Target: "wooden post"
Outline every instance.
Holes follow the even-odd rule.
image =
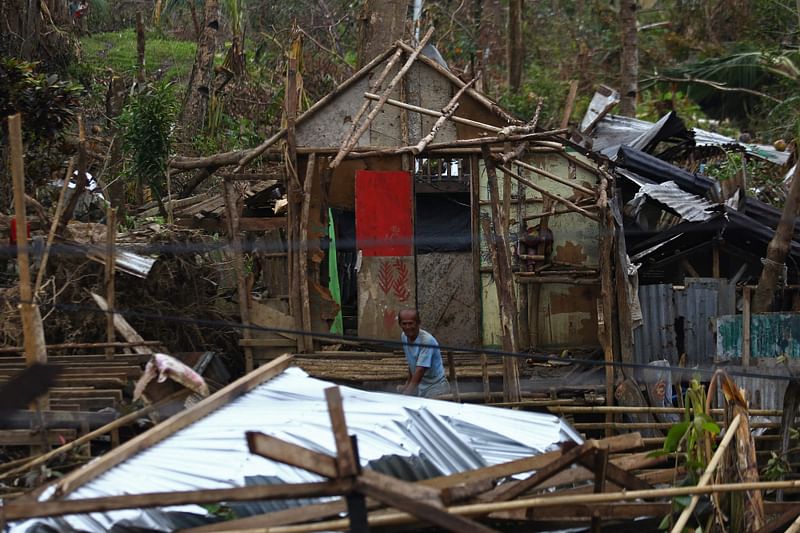
[[[252,332],[248,327],[250,323],[250,295],[246,284],[239,227],[239,213],[238,204],[239,196],[235,188],[234,183],[229,180],[224,181],[224,196],[226,215],[228,220],[229,242],[232,249],[234,269],[236,273],[240,315],[241,321],[244,327],[241,331],[242,339],[252,339]],[[245,369],[249,374],[254,368],[253,351],[251,346],[245,345],[243,349],[245,354]]]
[[[137,45],[137,81],[140,83],[144,83],[145,79],[145,32],[143,18],[141,12],[137,12],[136,23]]]
[[[598,318],[600,322],[599,335],[604,354],[605,368],[605,385],[606,405],[611,406],[614,396],[614,389],[615,377],[614,366],[613,331],[615,327],[614,302],[614,286],[612,270],[613,258],[614,224],[608,204],[608,178],[603,174],[601,181],[598,202],[600,220],[599,253],[601,288],[600,312]],[[605,415],[607,424],[613,423],[613,414],[609,412]],[[612,430],[610,426],[606,428],[606,437],[611,437]]]
[[[578,87],[578,80],[571,80],[568,95],[563,112],[561,121],[560,126],[562,129],[567,127],[569,123],[577,93]]]
[[[116,339],[114,320],[115,296],[115,250],[116,228],[116,211],[109,205],[107,209],[107,233],[105,271],[105,284],[106,300],[109,310],[107,314],[107,343],[114,343]],[[107,347],[105,351],[107,359],[112,359],[115,350],[113,345]]]
[[[296,330],[304,330],[299,246],[300,238],[300,222],[302,207],[302,187],[299,179],[296,140],[296,120],[299,102],[298,87],[298,68],[301,51],[301,42],[299,34],[295,28],[295,34],[288,58],[288,66],[286,82],[286,95],[284,101],[287,126],[286,131],[286,142],[284,158],[288,177],[287,184],[287,243],[289,279],[289,309],[294,321]],[[305,341],[303,336],[297,336],[297,351],[305,351]]]
[[[491,403],[491,387],[489,378],[488,367],[488,358],[485,353],[481,353],[481,360],[482,382],[483,387],[484,403],[487,404]]]
[[[449,375],[449,379],[451,383],[452,391],[452,398],[457,402],[461,403],[461,398],[458,384],[453,352],[450,351],[446,352]]]
[[[508,236],[501,229],[505,227],[504,215],[501,211],[501,206],[494,163],[487,145],[481,147],[488,180],[494,233],[490,231],[488,220],[483,219],[487,242],[492,253],[492,263],[498,297],[503,333],[503,348],[505,352],[518,353],[518,327],[516,317],[517,308],[509,252]],[[504,392],[504,401],[519,401],[520,395],[520,388],[517,362],[513,356],[504,356],[503,360]]]
[[[86,140],[85,129],[83,121],[83,117],[79,115],[77,119],[79,127],[79,139],[77,161],[77,170],[78,174],[75,183],[75,188],[67,203],[60,220],[57,233],[61,233],[71,219],[73,215],[79,199],[85,190],[88,181],[86,173],[87,163],[87,156],[85,144]]]
[[[743,337],[742,356],[742,367],[746,370],[749,368],[751,352],[751,288],[748,286],[744,286],[743,291],[742,332]]]
[[[609,450],[606,448],[596,450],[594,456],[594,461],[595,467],[594,471],[595,475],[594,493],[602,493],[605,484],[608,468]],[[592,533],[602,533],[601,517],[597,516],[593,516],[591,522]]]
[[[302,313],[302,327],[305,334],[301,336],[305,352],[313,352],[313,338],[310,334],[312,331],[308,271],[308,227],[311,198],[311,189],[316,168],[316,155],[312,152],[308,158],[305,177],[303,185],[303,194],[299,225],[299,247],[298,251],[299,267],[299,279]]]
[[[15,217],[16,223],[17,257],[20,281],[20,307],[23,329],[26,362],[28,366],[38,363],[47,363],[47,354],[42,321],[38,306],[34,301],[31,283],[25,201],[24,155],[22,140],[21,115],[18,113],[8,118],[9,141],[10,151],[9,155],[13,188]],[[38,408],[47,409],[49,405],[48,395],[44,395],[38,402]]]
[[[712,256],[712,274],[714,278],[720,278],[720,253],[719,244],[715,241],[713,245]]]

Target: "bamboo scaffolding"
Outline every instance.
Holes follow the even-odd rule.
[[[353,135],[346,139],[333,161],[330,163],[329,168],[334,169],[338,166],[350,150],[359,140],[369,127],[373,120],[379,113],[397,84],[400,82],[419,56],[422,50],[433,35],[434,28],[432,26],[422,38],[414,51],[410,54],[402,68],[398,72],[389,83],[384,91],[379,97],[377,103]]]

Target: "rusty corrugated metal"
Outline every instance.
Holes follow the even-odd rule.
[[[640,286],[638,292],[642,315],[642,325],[634,330],[634,356],[636,362],[646,364],[656,360],[666,359],[673,365],[677,364],[678,358],[675,330],[675,307],[673,301],[674,290],[672,285],[666,284]]]

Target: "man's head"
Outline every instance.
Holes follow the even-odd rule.
[[[402,309],[398,314],[398,322],[400,327],[407,337],[412,340],[418,336],[420,328],[420,320],[418,311],[415,309]]]

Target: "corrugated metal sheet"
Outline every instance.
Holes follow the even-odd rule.
[[[659,184],[643,184],[633,201],[641,195],[645,195],[669,207],[675,211],[685,220],[694,222],[707,221],[715,215],[714,211],[715,207],[711,202],[699,196],[684,191],[671,181],[669,181]]]
[[[666,359],[673,365],[677,365],[678,359],[675,330],[675,311],[673,295],[674,291],[672,285],[666,284],[640,286],[638,291],[640,304],[642,312],[642,325],[634,330],[634,356],[636,362],[646,364],[657,360]]]
[[[784,379],[772,379],[765,377],[737,376],[731,376],[738,386],[745,390],[745,395],[751,409],[783,409],[783,402],[788,382]],[[781,366],[771,367],[759,365],[757,369],[758,374],[767,375],[785,376],[787,372],[786,368]],[[717,390],[717,405],[724,405],[722,390]],[[727,367],[731,370],[742,371],[743,367]]]
[[[786,356],[800,359],[800,314],[780,313],[766,313],[751,315],[751,358],[776,358],[782,356]],[[743,321],[742,315],[726,315],[718,317],[717,324],[717,348],[716,355],[718,360],[740,359],[742,355],[743,337],[742,327]]]
[[[66,498],[75,499],[153,492],[242,487],[248,477],[259,476],[263,479],[284,482],[306,482],[319,480],[318,476],[303,470],[277,463],[249,453],[244,435],[247,430],[260,431],[320,452],[335,456],[335,447],[323,391],[332,383],[308,377],[301,369],[291,368],[272,380],[239,397],[202,419],[136,455],[75,490]],[[431,469],[448,474],[537,454],[552,449],[561,441],[581,442],[581,438],[568,424],[551,415],[369,392],[340,387],[349,430],[358,437],[360,459],[364,466],[391,456],[391,470],[399,470],[395,461],[407,460],[409,476],[423,477]],[[206,510],[198,506],[183,506],[164,509],[115,511],[28,521],[11,525],[12,532],[32,531],[38,526],[48,525],[58,530],[107,531],[124,519],[131,526],[149,527],[161,531],[172,529],[166,511],[183,511],[205,516]],[[415,466],[421,459],[426,468],[416,473]],[[52,488],[41,497],[46,499],[52,496]]]
[[[718,352],[716,337],[716,317],[723,313],[734,313],[735,296],[734,289],[725,279],[705,278],[687,278],[685,287],[677,289],[665,284],[639,286],[639,296],[644,323],[634,331],[634,353],[637,362],[646,363],[660,359],[666,359],[677,366],[681,348],[687,355],[687,364],[705,366],[712,365]]]

